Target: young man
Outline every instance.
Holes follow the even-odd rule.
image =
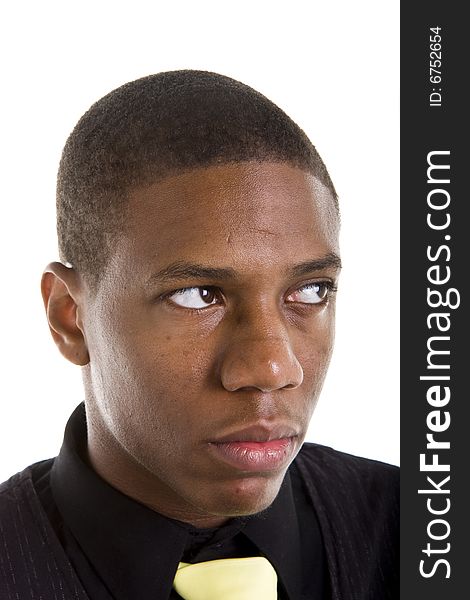
[[[101,99],[82,117],[66,143],[59,170],[57,194],[59,248],[62,262],[49,264],[42,279],[42,292],[52,336],[65,358],[82,367],[86,401],[71,415],[59,457],[33,465],[1,486],[0,506],[2,558],[0,572],[1,598],[89,599],[314,599],[375,600],[397,597],[397,468],[303,442],[326,373],[333,345],[335,294],[340,265],[338,242],[339,217],[336,193],[324,164],[305,134],[275,104],[245,85],[214,73],[178,71],[155,75],[126,84]]]

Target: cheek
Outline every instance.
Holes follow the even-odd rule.
[[[108,422],[120,438],[129,428],[141,430],[139,439],[157,435],[158,439],[167,438],[189,428],[198,405],[197,398],[201,396],[202,387],[207,386],[207,378],[210,371],[210,359],[207,346],[202,347],[200,342],[181,335],[173,335],[162,328],[146,327],[139,324],[115,330],[109,327],[103,327],[95,333],[92,345],[90,369],[93,395],[107,417]],[[121,315],[119,320],[114,322],[127,322]]]
[[[329,309],[315,320],[314,327],[304,335],[297,346],[297,357],[304,371],[304,386],[309,393],[309,397],[316,400],[321,390],[328,368],[332,354],[334,338],[334,311]]]
[[[137,349],[133,348],[129,353],[129,361],[135,374],[139,376],[146,388],[151,389],[155,387],[162,389],[171,398],[183,398],[189,395],[196,395],[199,390],[206,385],[212,372],[213,352],[208,339],[201,335],[195,336],[184,334],[161,333],[157,335],[150,335],[146,331],[140,341]]]

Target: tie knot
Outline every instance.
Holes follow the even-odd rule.
[[[186,600],[277,600],[277,575],[272,565],[266,558],[258,556],[243,558],[214,560],[195,564],[180,563],[174,582],[174,587],[180,596]]]

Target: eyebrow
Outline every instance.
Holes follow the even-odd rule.
[[[219,281],[223,281],[236,278],[237,272],[231,268],[227,268],[209,267],[193,263],[181,262],[175,262],[165,267],[151,276],[148,283],[157,282],[165,282],[170,280],[199,279],[209,279]]]
[[[198,264],[178,261],[171,264],[156,272],[149,278],[148,283],[164,283],[168,281],[179,280],[187,280],[192,279],[221,281],[233,280],[237,278],[237,271],[229,267],[209,267]],[[341,261],[338,255],[334,253],[329,253],[323,257],[306,261],[298,264],[288,270],[289,275],[300,276],[330,268],[341,269]]]
[[[293,267],[290,271],[294,276],[299,276],[308,274],[317,271],[319,271],[330,268],[341,269],[342,266],[340,257],[335,253],[330,253],[321,258],[303,262]]]

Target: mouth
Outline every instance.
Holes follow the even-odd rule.
[[[299,442],[299,435],[292,427],[280,426],[268,428],[256,426],[234,432],[210,442],[209,449],[216,458],[235,469],[245,472],[271,472],[286,468],[293,458]]]

